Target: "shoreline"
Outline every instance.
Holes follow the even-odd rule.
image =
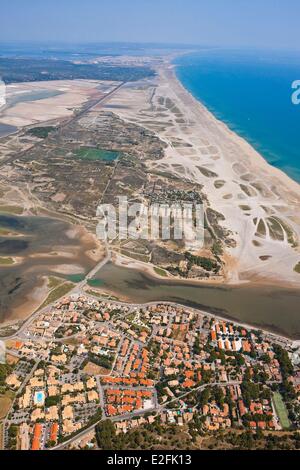
[[[102,246],[93,233],[89,232],[85,226],[77,224],[71,223],[62,218],[51,213],[51,215],[47,214],[47,218],[56,221],[63,221],[67,223],[65,234],[70,241],[70,245],[66,244],[58,249],[52,245],[52,250],[48,252],[43,252],[31,253],[24,257],[11,255],[9,256],[14,262],[6,265],[1,263],[0,259],[0,268],[9,272],[9,269],[17,267],[27,261],[32,260],[34,269],[35,261],[40,261],[42,267],[45,266],[44,273],[38,275],[36,284],[10,307],[10,314],[1,318],[0,329],[11,326],[16,323],[27,321],[44,303],[51,291],[48,285],[48,279],[52,276],[61,278],[62,283],[67,282],[66,276],[81,273],[95,265],[104,257],[104,251]],[[45,213],[36,215],[30,215],[30,217],[45,217]],[[23,214],[15,216],[20,218],[24,217],[28,217],[28,215]],[[78,245],[72,245],[74,240],[78,241]],[[0,258],[7,258],[3,254]],[[52,263],[57,259],[57,264]],[[31,268],[26,268],[29,273]],[[65,260],[63,264],[61,260]]]
[[[129,305],[134,307],[139,306],[148,306],[161,304],[166,305],[170,305],[177,306],[181,308],[186,308],[195,311],[196,313],[203,314],[221,321],[228,321],[234,324],[239,326],[244,327],[250,330],[259,330],[268,335],[278,338],[282,341],[289,342],[296,346],[300,346],[300,338],[294,338],[274,329],[267,329],[265,326],[261,327],[256,324],[251,324],[246,322],[242,322],[237,320],[233,317],[225,314],[215,313],[213,311],[205,310],[196,307],[191,304],[186,304],[178,302],[175,302],[164,300],[149,301],[144,303],[137,302],[133,302],[129,297],[124,296],[120,298],[119,294],[112,290],[105,290],[101,287],[97,287],[93,289],[104,294],[109,294],[119,299],[120,300],[100,299],[97,300],[101,301],[106,302],[118,305]],[[87,291],[83,294],[85,295],[95,297]]]
[[[276,205],[284,204],[283,198],[288,195],[285,199],[300,203],[300,184],[285,173],[271,164],[244,138],[230,129],[227,124],[219,119],[181,83],[176,74],[176,66],[170,63],[167,68],[166,76],[172,91],[189,106],[194,117],[201,114],[208,127],[215,125],[216,131],[221,135],[216,135],[216,142],[209,142],[214,145],[219,146],[218,140],[223,138],[230,140],[241,149],[241,153],[239,163],[244,164],[246,159],[249,166],[248,171],[257,172],[268,179],[270,183],[281,189],[283,197],[278,195]],[[260,284],[274,285],[279,284],[283,286],[295,288],[300,285],[300,277],[294,276],[294,280],[286,277],[277,278],[277,274],[281,271],[277,271],[275,276],[265,275],[260,275],[259,269],[254,275],[246,279],[237,275],[231,279],[225,279],[224,284],[238,285],[247,282],[252,282],[251,277],[257,278],[256,282]],[[213,207],[219,210],[217,203],[215,203],[215,193],[208,190],[206,194]],[[300,257],[299,244],[294,251],[296,258]],[[300,238],[299,222],[296,226],[298,242]],[[237,255],[233,255],[240,261],[241,256]],[[222,179],[223,175],[222,173],[218,176]],[[220,152],[224,155],[224,149]],[[293,211],[293,207],[291,207],[291,212]],[[280,251],[280,245],[277,250]]]
[[[186,124],[190,118],[197,120],[197,113],[202,116],[202,123],[206,121],[206,124],[210,130],[209,126],[215,126],[216,133],[216,146],[218,146],[218,139],[221,140],[224,136],[238,145],[239,149],[245,149],[245,158],[249,158],[250,169],[254,168],[261,172],[264,177],[266,173],[270,180],[275,181],[275,185],[279,183],[290,194],[295,193],[295,197],[299,200],[300,196],[300,185],[281,170],[268,163],[261,154],[255,150],[249,142],[230,129],[224,122],[220,120],[199,101],[192,93],[187,90],[177,77],[175,71],[175,66],[171,64],[167,64],[163,69],[165,75],[162,80],[163,85],[169,87],[167,91],[178,93],[178,102],[182,98],[183,110],[185,112],[184,106],[191,109],[187,115]],[[244,280],[234,277],[230,280],[202,280],[184,279],[168,276],[161,276],[154,271],[153,265],[147,266],[137,260],[128,257],[129,269],[133,269],[140,270],[157,279],[174,282],[181,284],[186,283],[205,286],[209,285],[216,287],[225,285],[235,287],[246,284],[256,285],[285,285],[290,288],[297,288],[300,281],[300,274],[298,280],[294,282],[289,279],[282,281],[279,277],[275,279],[267,275],[265,277],[265,283],[263,278],[254,283],[252,279]],[[218,205],[214,204],[216,200],[208,185],[208,195],[209,201],[212,195],[212,207],[218,209]],[[228,315],[228,320],[246,327],[248,323],[240,323]],[[274,333],[270,330],[264,331],[293,341],[290,337],[281,335]],[[77,226],[78,231],[85,229],[84,224],[80,222]],[[260,330],[259,326],[248,326],[252,329],[256,328]],[[217,317],[217,314],[208,312],[206,313]],[[160,130],[157,134],[163,141]],[[282,203],[282,199],[278,198],[277,204]],[[95,236],[87,230],[88,235],[92,237]],[[96,253],[90,253],[91,260]],[[226,315],[218,317],[226,320]],[[181,163],[188,163],[187,160],[181,160]],[[278,270],[275,274],[280,273],[280,266]],[[58,213],[57,217],[51,216],[54,218],[60,218]],[[243,162],[242,155],[239,161]],[[222,173],[217,177],[222,178]],[[167,303],[162,300],[161,303]]]
[[[176,302],[165,300],[156,300],[141,302],[135,301],[129,296],[127,296],[115,290],[104,287],[90,287],[86,286],[82,292],[83,295],[90,295],[89,290],[98,292],[100,295],[108,294],[119,300],[100,299],[103,301],[136,305],[151,305],[160,303],[177,305],[181,307],[185,307],[221,320],[229,321],[235,324],[252,330],[256,329],[262,331],[266,334],[272,335],[283,340],[288,341],[296,345],[300,345],[300,336],[293,336],[283,332],[282,329],[258,323],[252,323],[248,321],[240,321],[229,313],[216,311],[220,309],[206,308],[198,306],[196,302],[188,300],[180,302]],[[171,282],[179,285],[186,284],[200,287],[201,282],[167,277],[163,278],[153,272],[145,266],[141,267],[124,265],[120,260],[112,260],[111,263],[118,267],[133,270],[149,276],[149,277],[159,281]],[[22,328],[23,322],[27,323],[35,314],[41,313],[43,309],[40,309],[42,303],[38,302],[37,306],[31,313],[23,315],[19,317],[15,316],[10,320],[7,320],[1,323],[0,328],[9,328],[20,322]],[[38,286],[35,292],[43,293],[44,298],[47,298],[49,291],[45,292],[47,283],[45,278],[42,286]],[[226,285],[218,283],[213,284],[208,282],[201,284],[204,287],[218,288]],[[36,294],[34,299],[27,298],[27,304],[32,306],[36,298]],[[250,288],[255,288],[255,283],[248,282]],[[24,313],[24,305],[19,307]],[[238,289],[241,285],[231,286]],[[17,336],[18,332],[15,335]]]
[[[177,277],[172,275],[166,270],[150,263],[143,262],[119,253],[117,252],[113,252],[112,262],[115,266],[135,270],[144,273],[148,274],[152,277],[158,280],[163,280],[172,282],[187,283],[196,285],[200,286],[205,285],[219,286],[226,285],[226,283],[223,279],[192,279]],[[155,270],[155,268],[161,269],[166,272],[166,276],[162,276],[158,274]],[[248,283],[248,281],[241,281],[236,284],[236,286],[243,284]],[[235,284],[230,284],[233,286]]]
[[[155,79],[146,83],[144,87],[129,88],[123,87],[111,100],[116,115],[126,122],[131,122],[151,132],[164,143],[164,155],[159,159],[146,161],[149,173],[162,174],[200,187],[209,204],[210,209],[219,215],[219,225],[226,257],[225,264],[225,282],[233,285],[250,281],[265,284],[279,284],[289,287],[300,287],[300,276],[295,270],[300,258],[300,219],[299,215],[300,193],[300,185],[280,170],[271,165],[245,140],[236,134],[220,121],[184,87],[175,74],[175,65],[167,61],[163,64],[155,67],[157,73]]]
[[[269,161],[268,158],[262,154],[260,148],[260,143],[258,140],[252,139],[250,135],[247,135],[247,130],[238,129],[239,125],[229,120],[223,112],[218,110],[215,106],[211,105],[208,101],[204,102],[201,98],[196,96],[181,80],[179,76],[179,71],[182,66],[184,69],[184,64],[174,63],[175,60],[180,58],[182,54],[179,54],[169,60],[168,65],[173,68],[175,78],[179,84],[196,102],[200,103],[202,107],[206,109],[206,111],[212,115],[214,119],[226,127],[226,130],[234,135],[250,146],[272,169],[275,169],[277,173],[283,175],[286,183],[289,180],[297,184],[300,188],[300,177],[298,181],[292,174],[288,174],[285,170],[278,167]],[[280,156],[279,154],[271,150],[268,152],[268,148],[266,144],[267,153],[276,156]],[[297,173],[300,175],[300,168],[296,169]],[[286,166],[290,166],[287,163]],[[287,176],[288,180],[285,180]]]
[[[175,302],[164,300],[146,301],[143,305],[158,303],[176,304],[207,313],[207,314],[223,320],[227,320],[239,325],[254,329],[258,329],[270,334],[286,339],[292,342],[300,342],[300,335],[295,337],[289,335],[283,331],[280,327],[272,326],[266,326],[265,324],[240,321],[229,313],[223,312],[217,312],[218,308],[211,308],[207,307],[207,310],[197,307],[197,302],[186,299],[186,303]],[[179,287],[185,284],[195,287],[206,287],[210,288],[227,287],[231,287],[234,289],[238,289],[244,285],[233,285],[229,286],[225,284],[209,282],[201,283],[201,281],[185,280],[167,277],[163,278],[156,274],[157,273],[152,274],[152,269],[144,265],[139,267],[137,265],[133,266],[134,262],[130,264],[130,260],[128,257],[129,264],[123,264],[120,259],[112,259],[111,262],[114,266],[135,271],[136,271],[158,281],[170,282],[171,283],[178,284]],[[131,297],[116,290],[100,286],[92,288],[99,292],[107,293],[119,299],[119,303],[135,304],[139,306],[140,302],[132,300]],[[248,282],[246,286],[250,288],[261,287],[271,287],[275,285],[271,284],[265,284]]]
[[[251,152],[256,154],[258,164],[263,164],[273,175],[281,180],[286,185],[292,186],[292,190],[299,194],[300,194],[300,184],[290,176],[282,170],[273,165],[267,161],[259,151],[255,149],[251,143],[244,137],[239,134],[235,131],[231,129],[227,123],[223,121],[218,117],[199,99],[187,88],[183,84],[178,77],[176,73],[176,65],[170,62],[169,66],[172,72],[173,79],[182,90],[194,101],[194,105],[201,107],[201,111],[206,113],[209,117],[211,119],[215,120],[218,124],[218,126],[222,127],[224,131],[228,133],[242,145],[244,146],[246,145]]]
[[[157,280],[166,281],[182,284],[187,284],[202,287],[228,287],[237,288],[245,286],[254,287],[280,287],[297,290],[300,288],[292,283],[284,285],[279,281],[273,280],[271,283],[271,280],[243,280],[229,281],[223,278],[218,279],[212,278],[203,279],[176,277],[169,273],[163,268],[157,268],[164,270],[167,275],[163,276],[159,275],[155,270],[156,266],[150,263],[147,263],[127,256],[118,252],[112,252],[113,254],[111,262],[118,267],[134,270],[148,275]]]

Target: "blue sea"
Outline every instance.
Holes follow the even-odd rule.
[[[235,132],[246,139],[257,150],[261,153],[268,162],[282,170],[300,183],[300,105],[294,105],[291,98],[293,93],[292,84],[295,80],[300,80],[300,52],[240,51],[211,49],[179,57],[175,60],[177,76],[185,87],[211,111],[216,117],[224,122]]]

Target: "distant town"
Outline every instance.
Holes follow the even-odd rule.
[[[71,294],[35,315],[24,324],[16,335],[6,339],[6,364],[0,365],[1,407],[2,420],[1,429],[2,448],[25,450],[57,449],[170,448],[227,448],[259,446],[266,439],[271,447],[281,441],[282,448],[299,448],[300,404],[300,359],[298,346],[289,340],[271,333],[256,330],[221,319],[208,313],[170,303],[154,303],[143,305],[132,305],[100,299],[87,293]]]

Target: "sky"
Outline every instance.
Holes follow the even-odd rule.
[[[46,42],[50,41],[74,43],[113,41],[120,42],[145,42],[172,43],[244,47],[254,47],[294,49],[300,49],[300,0],[294,0],[8,0],[0,0],[0,41],[37,41]]]

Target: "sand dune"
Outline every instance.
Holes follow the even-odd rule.
[[[164,156],[161,160],[148,162],[149,168],[168,173],[202,185],[212,208],[224,215],[223,226],[231,231],[237,247],[227,249],[230,261],[229,282],[236,283],[245,280],[257,280],[287,284],[300,285],[300,275],[294,269],[300,259],[299,247],[300,227],[298,215],[300,196],[300,186],[286,175],[270,165],[244,140],[231,131],[226,125],[219,121],[183,87],[176,77],[172,66],[168,65],[158,68],[158,78],[123,87],[109,102],[114,105],[114,112],[124,119],[142,126],[156,133],[167,145]]]

